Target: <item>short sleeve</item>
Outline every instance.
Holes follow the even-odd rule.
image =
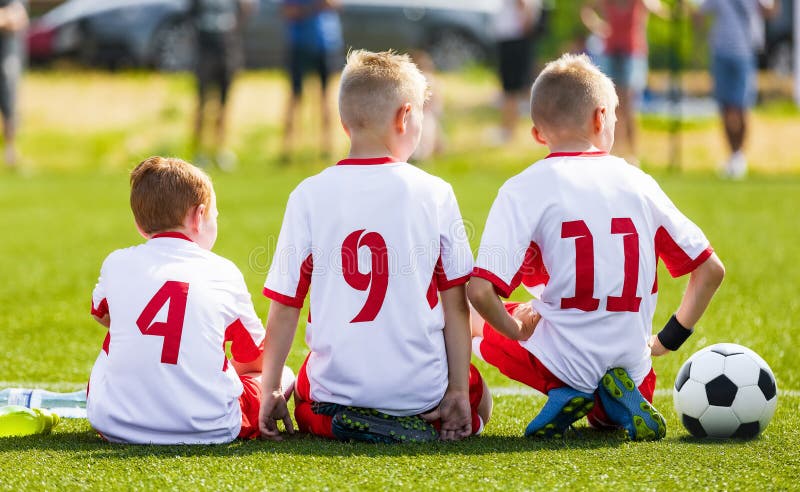
[[[98,280],[92,294],[91,314],[99,318],[102,318],[109,313],[105,283],[107,266],[108,259],[103,264]]]
[[[250,362],[259,357],[263,350],[263,344],[265,336],[265,330],[261,321],[257,315],[253,306],[252,300],[241,273],[237,271],[237,280],[231,284],[233,304],[232,308],[233,320],[225,329],[225,342],[231,342],[231,350],[234,360],[241,362]]]
[[[441,291],[466,283],[470,278],[473,268],[473,256],[460,210],[452,187],[448,186],[447,191],[439,211],[440,247],[440,256],[437,268],[437,288]]]
[[[310,285],[313,268],[313,261],[311,253],[311,239],[308,218],[299,194],[296,189],[290,196],[287,205],[273,260],[264,287],[263,294],[273,301],[292,307],[298,308],[302,307]]]
[[[689,219],[680,211],[652,178],[650,178],[652,186],[651,201],[654,211],[656,222],[655,242],[656,256],[663,261],[670,274],[675,278],[691,272],[708,259],[714,251],[708,240],[700,228]]]
[[[533,240],[532,225],[538,222],[538,218],[530,216],[531,211],[526,215],[521,214],[521,208],[507,188],[502,187],[491,208],[488,216],[477,257],[473,276],[483,278],[491,282],[498,293],[504,297],[509,297],[525,278],[528,287],[548,282],[548,277],[541,260],[541,253],[538,246]]]

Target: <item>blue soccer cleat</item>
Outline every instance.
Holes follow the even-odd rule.
[[[624,428],[630,438],[635,441],[650,441],[662,439],[666,434],[666,422],[662,415],[645,399],[628,373],[622,368],[615,368],[610,370],[603,376],[598,392],[602,403],[609,418]]]
[[[400,417],[388,415],[373,409],[354,407],[345,407],[332,417],[332,432],[337,439],[347,441],[359,441],[373,443],[417,443],[434,441],[438,439],[438,434],[433,426],[418,416],[412,416]]]
[[[579,391],[569,387],[562,387],[549,391],[547,401],[538,414],[528,425],[525,431],[525,437],[546,438],[561,438],[566,430],[571,424],[587,415],[594,405],[594,399],[593,395]]]

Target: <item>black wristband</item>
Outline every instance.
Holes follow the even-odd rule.
[[[657,336],[662,345],[669,350],[674,351],[678,350],[683,343],[687,340],[694,330],[693,328],[686,328],[679,322],[674,314],[673,314],[664,327],[658,334]]]

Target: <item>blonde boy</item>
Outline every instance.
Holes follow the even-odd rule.
[[[91,374],[86,411],[91,424],[105,439],[115,442],[155,444],[203,444],[229,442],[237,437],[250,438],[258,436],[258,416],[264,328],[256,315],[241,273],[231,262],[210,252],[217,237],[217,206],[210,178],[200,170],[179,159],[152,157],[139,164],[131,173],[131,205],[137,229],[148,242],[111,253],[105,260],[93,295],[92,316],[109,330]],[[231,341],[232,362],[226,358],[224,345]]]
[[[465,285],[471,274],[473,261],[454,193],[449,184],[406,163],[419,142],[427,85],[424,77],[406,55],[353,51],[342,74],[339,101],[341,121],[352,143],[348,158],[304,181],[291,193],[273,262],[263,291],[272,301],[268,315],[261,428],[264,437],[280,440],[277,422],[282,420],[288,432],[294,432],[278,379],[296,330],[300,309],[311,286],[309,321],[305,331],[310,353],[298,374],[295,415],[300,430],[329,438],[382,442],[428,441],[439,437],[446,440],[462,438],[478,432],[488,419],[492,401],[478,371],[470,365],[470,340]]]
[[[703,313],[724,276],[724,269],[701,230],[678,210],[651,177],[609,153],[614,141],[615,109],[618,104],[613,85],[585,56],[565,55],[545,67],[532,87],[531,106],[534,139],[550,148],[551,154],[503,184],[489,214],[469,291],[470,301],[488,323],[474,325],[476,352],[507,375],[548,395],[547,403],[525,431],[529,437],[558,437],[575,421],[588,414],[591,425],[622,425],[633,440],[658,439],[665,435],[665,422],[651,404],[655,381],[650,355],[661,355],[682,345]],[[679,309],[657,336],[652,336],[652,322],[657,296],[657,259],[661,259],[673,277],[692,273]],[[523,305],[527,316],[510,316],[518,307],[501,303],[498,293],[506,298],[522,282],[535,297],[531,305]]]

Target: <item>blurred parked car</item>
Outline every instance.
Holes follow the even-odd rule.
[[[29,34],[29,51],[32,62],[41,62],[60,57],[73,57],[87,64],[113,66],[121,65],[148,66],[166,70],[186,69],[192,65],[192,30],[186,19],[188,0],[69,0],[33,22]],[[493,54],[493,41],[490,29],[490,17],[499,4],[499,0],[342,0],[343,7],[341,14],[345,40],[348,46],[373,50],[395,49],[399,51],[427,50],[439,68],[445,69],[456,68],[472,61],[484,61]],[[280,12],[280,0],[259,0],[259,8],[248,24],[245,34],[245,55],[249,67],[269,67],[282,65],[284,55],[284,27]]]

